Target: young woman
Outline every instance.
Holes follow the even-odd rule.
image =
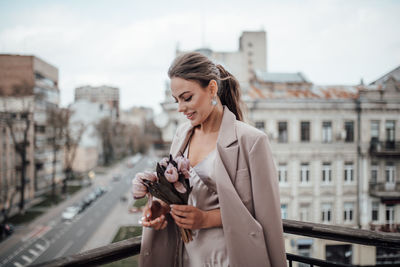
[[[171,65],[168,74],[171,80],[172,95],[178,104],[178,111],[184,114],[189,121],[178,128],[172,143],[170,152],[174,158],[182,153],[190,160],[191,170],[190,184],[193,188],[187,205],[172,205],[170,209],[163,204],[152,206],[162,208],[157,210],[146,208],[144,214],[142,244],[140,256],[140,266],[232,266],[270,266],[277,267],[286,266],[286,261],[280,207],[278,182],[267,136],[262,132],[243,122],[239,85],[236,79],[220,65],[215,64],[201,53],[191,52],[177,57]],[[193,241],[186,243],[182,242],[176,225],[193,230]]]

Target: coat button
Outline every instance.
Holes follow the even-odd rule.
[[[256,235],[256,233],[254,232],[250,232],[249,235],[253,237],[257,236]]]
[[[145,256],[149,256],[150,254],[147,250],[144,254]]]

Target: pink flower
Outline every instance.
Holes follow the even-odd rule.
[[[175,159],[176,163],[177,161],[178,169],[179,171],[183,172],[184,170],[189,171],[190,169],[190,164],[188,159],[184,157],[180,156]]]
[[[147,191],[147,190],[146,186],[142,183],[141,179],[136,176],[132,181],[132,194],[134,198],[134,199],[138,199],[142,198],[146,195]]]
[[[177,169],[170,163],[167,167],[164,174],[166,179],[170,182],[173,183],[177,182],[179,177]]]
[[[179,192],[182,193],[186,193],[187,190],[186,189],[182,183],[180,182],[175,182],[174,185],[175,189]]]
[[[156,172],[152,172],[146,171],[142,174],[141,179],[144,180],[148,180],[152,182],[154,182],[158,180]]]
[[[159,162],[160,165],[166,168],[168,165],[168,163],[169,159],[165,157]]]

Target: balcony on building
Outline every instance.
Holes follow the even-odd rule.
[[[372,138],[370,142],[370,147],[369,151],[372,156],[381,157],[394,157],[399,158],[400,156],[400,141],[391,140],[381,141],[375,138]]]

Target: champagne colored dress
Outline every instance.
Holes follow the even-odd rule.
[[[181,242],[181,262],[180,266],[185,267],[210,267],[212,266],[225,267],[229,266],[229,261],[222,227],[216,227],[214,228],[192,230],[193,234],[193,240],[188,243]],[[214,149],[208,156],[195,166],[190,168],[190,184],[192,187],[192,193],[189,195],[188,204],[196,207],[202,210],[210,210],[219,208],[219,203],[215,179],[215,177],[211,177],[211,173],[216,155],[216,149]],[[188,154],[188,145],[183,153],[186,158]]]

